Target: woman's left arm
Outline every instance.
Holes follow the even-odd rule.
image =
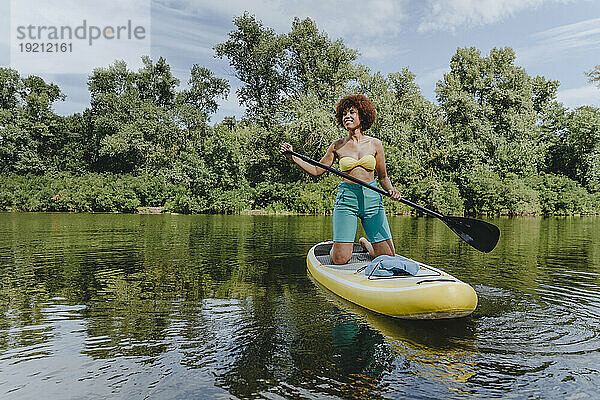
[[[400,192],[394,188],[388,176],[386,168],[385,158],[383,146],[381,141],[375,138],[375,148],[376,152],[375,156],[376,160],[376,169],[379,181],[383,188],[389,193],[392,200],[399,200],[401,197]]]

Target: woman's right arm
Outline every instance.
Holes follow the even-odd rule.
[[[325,169],[315,166],[287,152],[288,151],[293,151],[292,145],[288,143],[282,143],[280,150],[287,158],[291,158],[295,163],[308,173],[314,176],[318,176],[324,173]],[[334,144],[332,143],[328,149],[326,153],[320,161],[323,165],[331,166],[335,160]]]

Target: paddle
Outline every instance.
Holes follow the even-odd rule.
[[[446,216],[437,212],[430,210],[408,200],[401,198],[399,201],[420,211],[426,214],[441,220],[455,233],[462,239],[470,245],[480,251],[487,253],[494,249],[499,239],[500,233],[499,228],[494,225],[487,222],[471,218],[465,217]],[[291,154],[313,165],[317,166],[356,183],[389,197],[391,195],[386,191],[381,189],[312,159],[304,155],[291,151],[285,152]]]

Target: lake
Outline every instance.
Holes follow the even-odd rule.
[[[306,270],[306,253],[313,244],[332,238],[330,216],[304,216],[149,215],[0,213],[0,397],[4,399],[73,398],[83,399],[282,398],[598,398],[600,387],[600,217],[490,219],[502,230],[497,248],[487,255],[467,246],[439,220],[401,216],[389,217],[397,252],[446,271],[475,287],[480,305],[471,316],[454,320],[414,321],[388,318],[347,303],[314,283]]]

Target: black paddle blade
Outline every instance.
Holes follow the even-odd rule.
[[[464,217],[444,216],[443,220],[449,228],[470,245],[478,250],[487,253],[494,249],[499,239],[500,233],[499,228],[494,225],[487,222],[471,218]]]

